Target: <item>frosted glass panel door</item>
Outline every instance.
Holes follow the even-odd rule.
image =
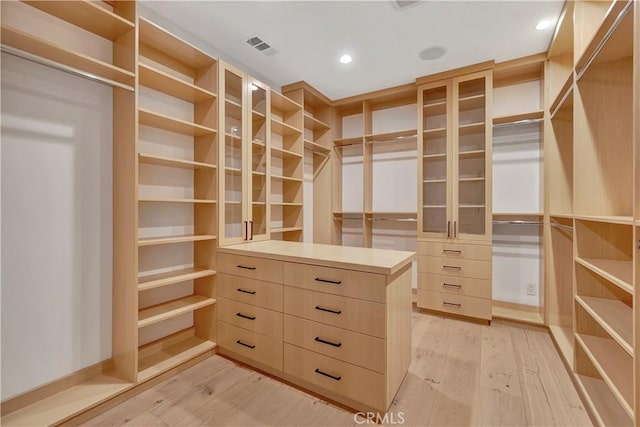
[[[422,211],[421,232],[442,237],[448,236],[450,225],[449,217],[450,195],[448,183],[450,146],[447,131],[450,118],[448,97],[450,96],[450,87],[445,85],[424,89],[422,93],[423,128],[422,137]]]
[[[251,154],[250,159],[251,181],[251,203],[250,234],[249,239],[256,240],[256,236],[264,236],[266,239],[267,227],[267,194],[269,194],[267,186],[268,181],[267,174],[268,167],[267,162],[268,158],[267,133],[267,89],[257,82],[252,82],[249,86],[249,93],[251,109],[251,121],[249,125],[251,128]]]
[[[453,233],[455,237],[462,235],[475,235],[479,236],[487,234],[487,175],[486,171],[487,157],[486,149],[487,145],[487,78],[482,76],[468,80],[456,80],[457,102],[457,164],[456,179],[454,183],[454,192],[457,197],[457,213],[454,219],[454,226]]]
[[[222,195],[224,207],[224,226],[221,231],[224,240],[232,239],[241,240],[245,231],[243,225],[243,145],[243,133],[244,129],[243,118],[243,106],[244,102],[243,77],[225,68],[222,81],[224,98],[223,107],[225,139],[223,160],[224,168],[224,191]]]

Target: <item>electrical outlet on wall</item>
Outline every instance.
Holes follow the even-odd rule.
[[[530,296],[535,296],[536,294],[536,287],[534,283],[528,283],[527,285],[526,294]]]

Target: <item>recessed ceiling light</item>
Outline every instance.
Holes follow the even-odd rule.
[[[432,46],[424,49],[419,53],[419,57],[424,60],[434,60],[440,58],[444,56],[446,52],[446,48],[439,46]]]
[[[536,24],[535,29],[538,30],[543,30],[548,28],[552,26],[553,22],[551,20],[547,19],[543,19]]]
[[[352,62],[352,58],[349,54],[345,54],[340,57],[340,62],[344,64],[347,64]]]

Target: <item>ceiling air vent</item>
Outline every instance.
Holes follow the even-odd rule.
[[[248,45],[268,56],[269,56],[274,54],[278,52],[274,49],[267,43],[257,36],[254,36],[249,38],[246,42]]]
[[[392,0],[391,2],[395,9],[400,10],[402,10],[415,5],[422,2],[422,0]]]

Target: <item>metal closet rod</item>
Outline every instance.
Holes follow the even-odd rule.
[[[525,124],[538,123],[543,121],[542,117],[537,119],[529,119],[521,120],[510,122],[495,124],[493,126],[494,130],[496,128],[507,127]]]
[[[541,225],[544,223],[541,221],[535,221],[515,220],[495,220],[494,219],[493,224],[497,224],[501,225],[503,224],[516,225]]]
[[[415,139],[417,138],[417,134],[413,135],[403,136],[400,136],[388,139],[378,139],[380,140],[373,139],[365,142],[368,143],[373,143],[390,142],[394,142],[406,140]]]
[[[571,226],[566,225],[553,222],[550,223],[551,226],[556,228],[565,230],[573,232],[574,230],[575,229]]]
[[[325,157],[331,157],[330,154],[328,154],[315,150],[308,148],[305,147],[304,150],[306,150],[315,154]]]
[[[108,86],[121,88],[130,91],[134,91],[133,87],[104,77],[98,76],[76,68],[54,61],[41,57],[7,45],[1,44],[0,50],[5,53],[54,69],[70,74]]]

